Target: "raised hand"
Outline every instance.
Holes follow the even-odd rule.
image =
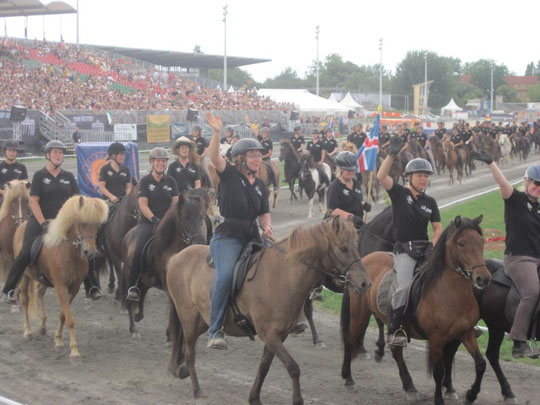
[[[490,154],[482,150],[478,151],[472,151],[471,153],[471,157],[476,160],[478,160],[484,162],[489,165],[493,162],[493,159]]]
[[[216,132],[217,132],[221,133],[222,127],[222,123],[221,119],[219,115],[214,116],[211,112],[209,112],[209,111],[205,113],[206,123]]]

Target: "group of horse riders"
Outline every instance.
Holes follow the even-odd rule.
[[[210,143],[203,138],[199,126],[193,129],[193,140],[183,136],[175,141],[171,150],[179,158],[167,168],[169,154],[165,148],[154,148],[149,155],[151,172],[140,180],[138,199],[141,215],[137,229],[135,254],[130,270],[128,300],[139,300],[137,284],[140,275],[142,250],[160,220],[171,205],[177,201],[179,193],[189,188],[201,187],[200,157],[208,156],[217,171],[220,182],[219,208],[223,221],[217,226],[210,243],[210,250],[216,269],[216,285],[212,295],[208,348],[227,349],[223,325],[229,299],[235,263],[244,245],[260,238],[258,225],[266,237],[273,234],[269,209],[269,191],[258,175],[263,160],[271,157],[272,149],[268,128],[262,127],[259,139],[235,137],[232,128],[227,128],[225,137],[221,139],[222,125],[220,117],[207,112],[206,121],[214,131]],[[386,136],[387,131],[382,127],[379,143],[389,151],[377,174],[377,178],[389,195],[392,205],[395,267],[398,285],[392,301],[387,340],[390,345],[405,346],[408,338],[401,327],[407,290],[419,262],[427,256],[442,232],[440,213],[435,199],[427,195],[426,190],[434,168],[428,160],[420,158],[410,159],[405,168],[406,186],[399,185],[388,174],[393,161],[413,135]],[[528,166],[524,178],[524,191],[517,190],[507,180],[490,155],[483,151],[472,151],[471,157],[487,164],[499,188],[504,201],[506,235],[504,261],[506,270],[522,296],[510,335],[514,342],[512,354],[516,358],[535,354],[526,339],[531,319],[539,298],[540,238],[540,164]],[[66,147],[61,141],[51,141],[45,147],[46,166],[34,174],[30,192],[30,206],[32,214],[25,232],[22,251],[14,262],[2,292],[2,302],[16,303],[14,292],[30,259],[31,240],[47,229],[48,220],[54,218],[65,201],[79,191],[73,174],[61,168]],[[332,216],[350,217],[357,228],[363,227],[363,213],[372,207],[363,200],[360,184],[356,178],[356,155],[350,151],[339,152],[331,130],[325,131],[326,139],[320,140],[318,131],[313,131],[311,141],[306,144],[298,126],[291,141],[298,152],[309,152],[317,163],[323,163],[326,154],[335,157],[336,177],[329,187],[327,205]],[[108,150],[108,163],[100,170],[99,183],[103,196],[114,204],[131,191],[131,174],[124,165],[125,149],[121,143],[112,143]],[[16,141],[5,141],[4,146],[6,160],[0,166],[0,181],[3,186],[12,179],[27,180],[26,168],[15,159],[20,148]],[[355,145],[367,137],[357,126],[348,137]],[[221,155],[219,146],[224,143],[231,144],[227,158]],[[416,138],[427,142],[420,126]],[[428,236],[428,223],[432,225],[431,243]],[[435,136],[447,136],[440,127]]]

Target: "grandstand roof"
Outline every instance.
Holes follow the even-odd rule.
[[[198,68],[205,69],[219,69],[223,68],[223,55],[213,55],[198,53],[193,53],[135,48],[131,48],[111,46],[94,46],[95,48],[151,63],[157,65],[168,67]],[[265,59],[227,56],[227,67],[236,67],[272,61],[269,59]]]
[[[61,1],[55,1],[44,4],[38,0],[0,0],[0,17],[13,17],[26,16],[47,15],[66,14],[75,13],[78,11],[66,3]]]

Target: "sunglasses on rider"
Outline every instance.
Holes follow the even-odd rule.
[[[540,187],[540,181],[536,180],[532,180],[533,184],[538,187]]]

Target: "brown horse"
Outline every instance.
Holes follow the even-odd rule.
[[[33,316],[36,311],[35,290],[38,285],[38,293],[41,309],[40,334],[46,334],[46,314],[44,302],[44,296],[47,286],[37,280],[44,280],[55,288],[61,309],[55,340],[56,350],[61,351],[64,347],[62,336],[64,324],[68,326],[70,337],[70,357],[72,364],[80,364],[81,360],[74,330],[75,321],[70,306],[89,270],[88,260],[97,253],[96,238],[99,227],[106,221],[108,214],[107,204],[102,199],[79,196],[75,196],[66,201],[56,217],[50,224],[47,233],[44,238],[44,244],[35,263],[27,268],[19,287],[25,320],[24,337],[29,338],[32,334],[29,321],[29,316]],[[15,232],[14,249],[17,255],[21,249],[26,224],[22,224]]]
[[[449,185],[454,185],[454,169],[456,169],[457,175],[457,180],[461,183],[463,175],[463,166],[459,163],[457,152],[453,144],[449,139],[443,142],[445,154],[445,164],[449,171]]]
[[[266,343],[255,381],[249,395],[249,404],[260,404],[260,390],[275,355],[280,359],[290,375],[293,385],[293,404],[303,404],[299,381],[300,371],[299,366],[285,348],[283,342],[296,324],[303,306],[315,283],[325,275],[340,279],[350,286],[355,293],[365,292],[371,283],[365,272],[358,254],[356,231],[351,222],[336,218],[305,228],[297,228],[285,239],[264,250],[257,266],[249,270],[247,280],[235,299],[240,310],[254,327],[259,338]],[[208,246],[191,246],[171,258],[167,268],[167,282],[172,302],[169,321],[172,345],[168,368],[171,373],[180,378],[191,376],[192,388],[196,399],[204,396],[199,384],[195,368],[195,347],[198,337],[207,330],[210,320],[210,286],[215,270],[207,265]],[[225,332],[232,336],[247,336],[233,321],[234,317],[230,308],[226,317]]]
[[[272,193],[273,195],[272,208],[275,209],[280,187],[280,168],[278,162],[271,160],[265,160],[261,165],[259,171],[259,176],[261,179],[269,189],[272,184],[272,175],[276,182],[277,187],[273,189]]]
[[[409,308],[404,325],[410,337],[428,340],[428,371],[432,372],[436,384],[435,395],[435,404],[444,404],[441,384],[445,386],[447,396],[456,397],[455,391],[451,383],[451,359],[462,341],[475,361],[476,379],[466,396],[469,403],[474,401],[480,389],[480,383],[487,364],[479,351],[473,329],[480,317],[480,312],[473,288],[483,289],[489,284],[491,276],[483,258],[483,247],[484,241],[479,223],[483,220],[481,216],[473,220],[457,216],[441,235],[432,254],[417,278],[418,295],[412,294],[409,299]],[[342,308],[342,334],[346,348],[352,348],[353,353],[345,353],[342,374],[347,386],[354,384],[351,374],[350,361],[354,354],[358,339],[365,332],[371,313],[386,323],[388,319],[388,310],[391,298],[391,291],[386,291],[385,298],[379,296],[382,281],[393,268],[394,264],[392,255],[385,252],[375,252],[361,259],[374,283],[368,294],[361,296],[345,293]],[[404,390],[410,396],[417,397],[417,391],[403,359],[403,347],[392,347],[392,354],[397,363]],[[384,346],[384,340],[376,344]],[[389,277],[396,277],[391,272]]]
[[[190,245],[195,243],[206,244],[207,238],[207,231],[206,216],[210,206],[210,195],[203,189],[191,189],[186,194],[181,194],[177,204],[171,206],[161,221],[155,232],[155,237],[153,245],[149,253],[150,257],[148,265],[142,272],[139,283],[140,295],[140,302],[126,302],[128,287],[127,282],[135,248],[135,242],[136,226],[126,234],[123,243],[124,256],[122,273],[119,290],[122,304],[128,309],[130,335],[135,338],[140,338],[140,334],[134,324],[144,318],[144,302],[146,294],[151,287],[157,287],[167,291],[166,280],[166,266],[170,257]],[[138,305],[138,313],[134,312]]]
[[[13,180],[7,184],[6,191],[2,205],[0,209],[0,281],[4,280],[14,260],[13,243],[13,237],[17,228],[26,220],[30,212],[29,205],[29,191],[30,183],[25,180]]]
[[[443,173],[445,169],[445,155],[443,146],[441,140],[434,134],[430,139],[430,143],[435,165],[436,170],[438,175],[440,175],[442,169]]]
[[[297,179],[299,179],[300,171],[300,155],[295,148],[291,142],[288,138],[283,138],[280,142],[280,151],[279,160],[284,162],[284,174],[285,180],[288,184],[289,190],[291,194],[290,198],[290,202],[298,199],[294,190],[295,184]]]

